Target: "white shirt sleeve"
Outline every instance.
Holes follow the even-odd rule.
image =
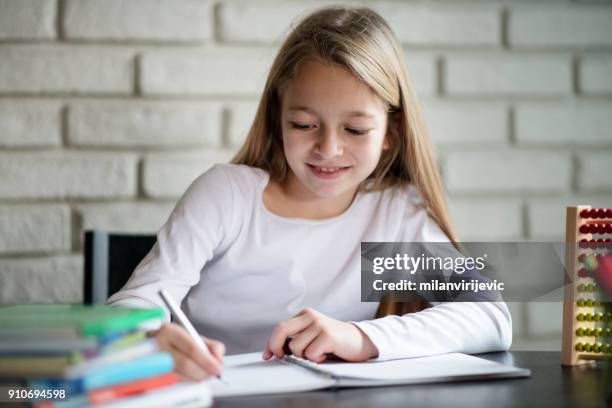
[[[512,323],[510,313],[504,302],[449,302],[437,304],[426,310],[401,316],[389,316],[366,321],[354,322],[370,339],[380,352],[376,360],[384,360],[427,356],[454,352],[477,353],[507,350],[511,346],[512,336]],[[408,216],[418,218],[417,236],[403,238],[407,241],[418,242],[445,242],[449,240],[435,222],[429,217],[423,208],[413,211]]]
[[[184,299],[190,288],[199,282],[201,271],[205,263],[213,257],[213,253],[223,238],[227,228],[232,219],[233,197],[228,177],[220,166],[215,166],[194,181],[183,195],[173,210],[167,221],[158,232],[155,245],[134,271],[131,277],[123,288],[108,299],[108,304],[132,307],[161,307],[167,310],[157,292],[162,288],[166,288],[179,303]]]

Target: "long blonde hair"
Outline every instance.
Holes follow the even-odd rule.
[[[316,60],[343,66],[368,86],[386,103],[389,113],[387,133],[391,148],[383,150],[379,163],[368,179],[367,188],[376,190],[411,183],[420,193],[428,213],[446,235],[455,243],[456,238],[448,212],[440,175],[437,166],[432,145],[423,119],[420,106],[408,75],[401,46],[387,23],[379,14],[367,8],[328,7],[312,13],[298,24],[282,45],[271,67],[255,117],[244,144],[231,163],[248,165],[266,170],[272,180],[283,182],[289,172],[282,145],[280,116],[281,98],[285,86],[295,75],[300,64],[307,60]],[[425,303],[419,305],[386,301],[381,302],[377,315],[402,314],[427,307]],[[365,182],[359,188],[366,188]]]

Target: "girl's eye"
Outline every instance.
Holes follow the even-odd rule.
[[[361,129],[349,128],[345,128],[345,130],[349,133],[353,135],[364,135],[368,133],[369,131],[369,129]]]
[[[307,124],[303,124],[295,122],[290,122],[292,128],[302,130],[309,130],[313,128],[314,126]]]

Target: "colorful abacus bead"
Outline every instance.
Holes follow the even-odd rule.
[[[580,352],[584,351],[584,344],[580,342],[577,342],[575,346],[575,350]]]

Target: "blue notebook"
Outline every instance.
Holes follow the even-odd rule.
[[[137,380],[163,374],[173,370],[173,359],[169,353],[159,352],[131,361],[106,367],[89,372],[78,378],[72,379],[48,379],[34,380],[29,383],[31,387],[37,389],[63,389],[67,391],[68,395],[73,396],[94,389]]]

